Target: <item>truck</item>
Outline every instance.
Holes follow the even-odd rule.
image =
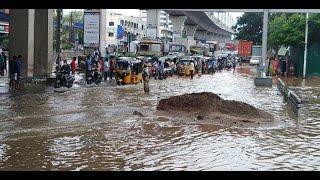
[[[168,55],[175,55],[179,57],[181,57],[185,56],[187,49],[186,51],[186,46],[182,44],[176,44],[170,43],[169,46],[168,51]]]
[[[209,46],[202,44],[197,44],[199,45],[194,45],[190,46],[190,53],[196,55],[211,56],[212,54],[209,50]]]
[[[206,45],[207,43],[209,46],[209,52],[210,52],[214,53],[217,49],[218,47],[216,46],[218,46],[217,42],[213,41],[206,41]]]
[[[256,46],[252,46],[252,51],[251,55],[252,53],[249,63],[251,65],[259,65],[260,61],[262,57],[262,46],[260,45],[254,45]]]
[[[140,40],[140,47],[138,53],[141,56],[158,56],[158,57],[163,55],[163,48],[164,48],[163,44],[160,39],[156,39],[144,38]]]
[[[253,42],[252,41],[240,40],[238,46],[238,55],[239,55],[242,62],[249,62],[251,57],[252,50],[252,46]]]

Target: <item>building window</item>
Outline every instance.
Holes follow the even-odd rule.
[[[114,37],[114,33],[113,32],[109,32],[108,35],[110,37]]]
[[[114,22],[109,22],[109,26],[114,26]]]
[[[144,30],[144,26],[142,24],[141,29]]]

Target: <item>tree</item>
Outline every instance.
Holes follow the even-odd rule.
[[[269,26],[268,41],[269,48],[272,48],[276,50],[276,52],[279,50],[282,45],[287,46],[303,46],[304,42],[305,24],[305,16],[302,14],[282,14],[275,17],[269,22]],[[320,21],[319,24],[320,26]]]
[[[253,41],[254,44],[258,45],[262,44],[262,38],[263,18],[263,13],[259,13],[247,12],[249,13],[244,13],[237,21],[236,25],[231,28],[235,31],[236,40],[246,40]]]
[[[277,52],[275,53],[278,54],[278,50],[280,49],[284,42],[284,40],[286,37],[283,26],[286,23],[287,19],[287,18],[285,14],[281,14],[273,18],[269,23],[268,31],[269,29],[268,38],[268,47],[273,49]]]
[[[61,41],[63,49],[70,49],[74,47],[74,43],[70,43],[70,31],[71,13],[68,14],[64,15],[63,14],[62,24],[63,24],[61,37],[62,41]],[[83,22],[83,12],[81,11],[76,11],[72,12],[72,20],[73,24],[76,22]],[[83,42],[83,29],[75,29],[74,33],[78,33],[79,37],[79,42]]]

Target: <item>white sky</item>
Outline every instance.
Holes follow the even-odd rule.
[[[107,11],[121,14],[129,16],[134,16],[138,17],[140,16],[140,12],[139,9],[107,9]],[[236,18],[242,16],[243,13],[239,12],[240,13],[232,12],[230,14],[234,19],[236,22]],[[63,12],[66,14],[71,13],[69,12],[77,10],[78,11],[83,9],[63,9]]]

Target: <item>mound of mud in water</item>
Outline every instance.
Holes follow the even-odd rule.
[[[192,113],[196,116],[202,115],[200,116],[206,116],[213,113],[225,115],[238,118],[251,120],[252,119],[270,119],[271,115],[267,113],[248,104],[241,102],[228,100],[224,100],[216,94],[208,92],[198,93],[186,94],[178,96],[174,96],[167,99],[161,99],[157,107],[157,110],[165,111],[170,112],[181,112]]]

